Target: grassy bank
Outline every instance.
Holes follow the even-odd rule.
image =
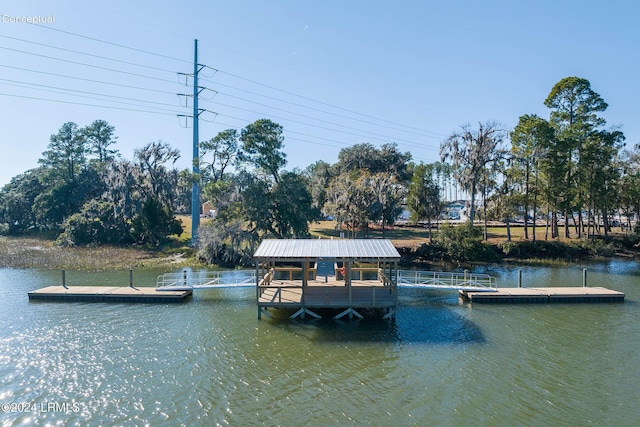
[[[638,236],[613,231],[608,238],[579,239],[574,237],[551,239],[545,240],[545,227],[536,227],[536,241],[532,241],[533,233],[529,227],[529,239],[524,238],[524,226],[512,226],[510,230],[511,240],[507,239],[507,227],[494,224],[487,229],[488,239],[482,242],[482,247],[476,246],[463,261],[484,261],[493,262],[501,260],[541,263],[568,262],[597,257],[639,257]],[[435,244],[429,244],[429,232],[424,227],[398,226],[383,231],[378,228],[372,228],[366,231],[367,237],[376,238],[386,237],[391,240],[408,262],[425,262],[445,260],[451,257],[451,248],[442,247],[437,240],[438,232],[434,227],[432,233]],[[311,225],[311,234],[315,237],[339,237],[342,231],[346,235],[346,231],[337,229],[335,222],[325,221]],[[365,231],[358,231],[358,237],[365,237]],[[470,242],[466,241],[462,246]]]
[[[54,244],[54,237],[45,235],[12,237],[0,236],[0,268],[32,268],[63,269],[91,271],[114,270],[134,268],[151,268],[156,267],[174,269],[189,266],[203,267],[193,258],[193,249],[189,246],[191,239],[191,218],[187,216],[178,216],[183,223],[184,232],[179,236],[171,236],[170,241],[159,248],[152,249],[134,246],[123,247],[113,246],[89,247],[61,247]]]
[[[171,270],[188,266],[205,267],[196,261],[190,246],[191,234],[191,219],[187,216],[179,216],[183,223],[184,233],[180,236],[173,236],[169,243],[160,248],[152,250],[141,247],[59,247],[45,237],[0,237],[0,268],[25,268],[70,269],[92,271],[139,268],[163,267]],[[491,247],[499,259],[542,264],[557,262],[564,263],[595,256],[638,256],[639,252],[633,237],[620,233],[606,241],[602,239],[586,240],[573,238],[544,241],[544,228],[539,227],[536,235],[538,242],[524,241],[524,229],[520,227],[511,227],[512,242],[507,242],[507,228],[494,226],[489,228],[489,240],[485,243]],[[429,245],[429,233],[424,227],[396,227],[383,231],[378,228],[370,228],[367,233],[369,238],[389,238],[400,251],[407,262],[439,262],[442,258],[437,245]],[[339,238],[341,231],[332,220],[311,224],[310,230],[312,238]],[[356,237],[365,237],[364,231],[360,231]],[[435,229],[432,236],[437,237]]]
[[[163,267],[178,268],[186,265],[190,265],[194,262],[183,252],[173,250],[165,251],[154,251],[133,247],[111,247],[77,248],[60,247],[53,244],[51,240],[29,237],[0,237],[0,268],[29,268],[68,269],[94,271],[152,267]]]

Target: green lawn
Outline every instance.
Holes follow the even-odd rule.
[[[395,226],[385,231],[385,237],[393,241],[394,245],[399,246],[411,246],[422,243],[427,242],[429,238],[428,229],[418,226]],[[322,221],[318,223],[311,224],[310,229],[312,237],[339,237],[342,230],[347,236],[347,229],[343,230],[336,229],[336,221]],[[495,222],[488,227],[488,243],[497,244],[507,240],[507,229],[505,225],[498,225]],[[524,227],[520,225],[515,226],[511,225],[511,239],[515,241],[524,240]],[[543,224],[536,227],[536,240],[545,240],[545,228]],[[378,228],[369,230],[369,237],[376,238],[382,238],[383,234],[381,229]],[[577,240],[573,228],[570,228],[571,236],[568,241]],[[529,240],[532,240],[533,230],[529,225]],[[433,234],[434,238],[438,235],[434,225]],[[364,231],[360,231],[358,237],[364,237]],[[563,237],[560,237],[561,242],[567,240]],[[616,234],[617,230],[613,230],[612,234]],[[559,230],[562,236],[563,230]],[[481,223],[476,225],[482,227]]]

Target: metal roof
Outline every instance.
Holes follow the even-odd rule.
[[[397,260],[400,255],[389,239],[362,239],[340,240],[314,239],[267,239],[262,241],[254,254],[255,259],[287,260],[326,259],[347,259],[370,260]]]

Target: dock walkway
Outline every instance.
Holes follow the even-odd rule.
[[[604,302],[623,302],[625,297],[624,293],[602,287],[542,287],[538,288],[498,288],[491,292],[465,291],[459,291],[460,295],[467,301],[479,303],[581,303]]]
[[[27,293],[30,300],[60,301],[67,302],[104,302],[127,303],[176,303],[184,301],[193,295],[191,290],[171,291],[160,291],[153,287],[109,286],[50,286],[29,292]]]

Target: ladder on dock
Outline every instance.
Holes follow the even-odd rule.
[[[175,273],[167,273],[157,276],[156,289],[160,291],[168,291],[223,288],[254,287],[256,283],[255,271],[251,270],[216,271],[190,272],[186,271]]]
[[[466,272],[460,273],[450,272],[399,270],[397,273],[397,283],[399,288],[412,288],[467,291],[495,291],[497,288],[496,278],[487,274],[478,274]]]

